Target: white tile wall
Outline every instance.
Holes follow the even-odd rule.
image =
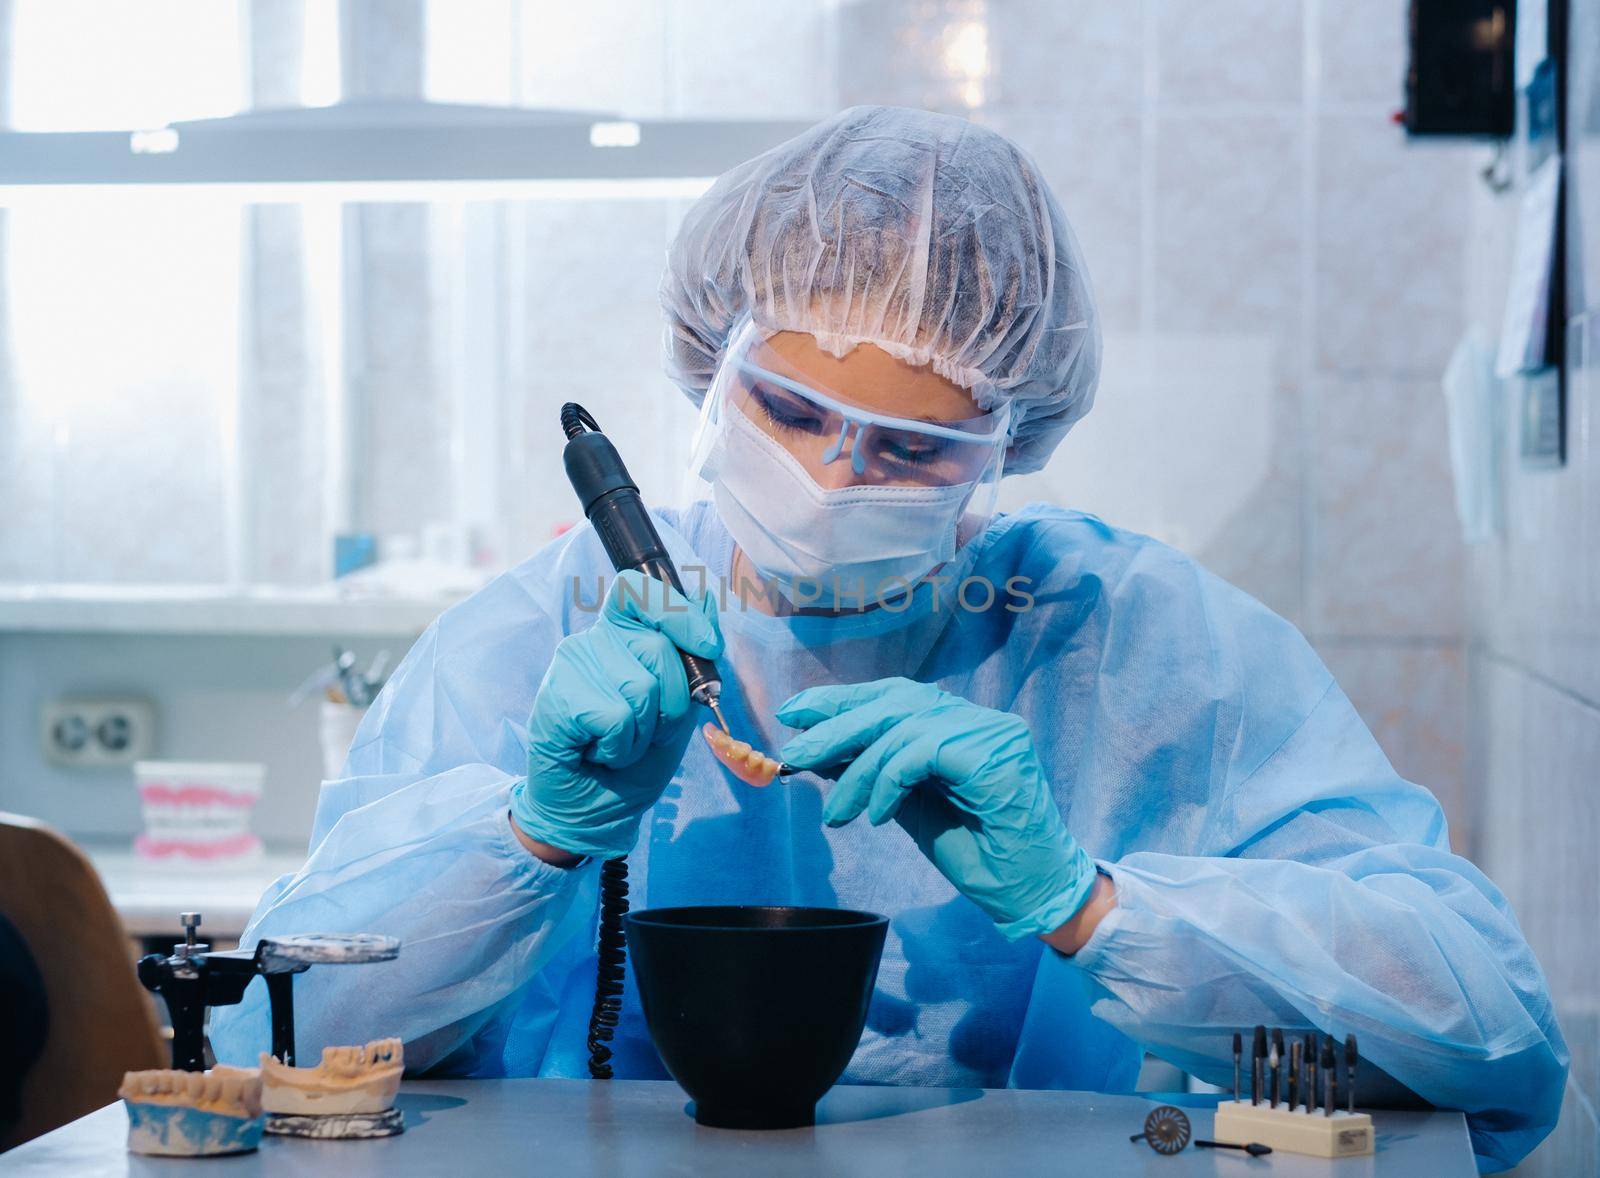
[[[1154,0],[1158,47],[1160,101],[1175,105],[1264,103],[1291,105],[1299,100],[1303,83],[1303,5],[1279,0]]]
[[[1379,109],[1399,109],[1403,104],[1403,78],[1406,65],[1407,7],[1392,0],[1312,0],[1307,9],[1314,17],[1320,48],[1319,86],[1324,103],[1368,103]]]
[[[1092,413],[1063,441],[1044,471],[1002,483],[1001,506],[1009,509],[1032,499],[1066,504],[1178,546],[1292,619],[1300,616],[1300,500],[1296,472],[1298,421],[1295,393],[1278,379],[1273,341],[1266,337],[1138,333],[1106,336],[1103,378]]]
[[[1140,287],[1144,253],[1141,201],[1145,188],[1143,134],[1145,119],[1138,106],[1090,106],[1081,112],[1039,105],[1005,106],[982,111],[977,117],[1024,148],[1034,158],[1065,211],[1084,255],[1105,330],[1123,332],[1138,329],[1141,314]]]
[[[1323,371],[1430,377],[1439,375],[1461,330],[1469,199],[1476,148],[1407,144],[1401,130],[1375,111],[1326,114],[1318,120],[1315,342],[1316,365]]]
[[[1463,632],[1463,551],[1451,488],[1443,400],[1437,382],[1323,378],[1316,383],[1313,428],[1316,527],[1313,532],[1310,589],[1312,627],[1320,635],[1455,639]]]
[[[1151,323],[1158,330],[1212,331],[1262,335],[1282,341],[1285,352],[1298,359],[1303,240],[1301,218],[1303,174],[1298,116],[1280,112],[1240,115],[1193,115],[1163,111],[1154,120],[1154,154]]]
[[[990,0],[988,41],[992,63],[991,106],[1043,106],[1067,115],[1112,106],[1142,106],[1146,98],[1146,5],[1136,1],[1105,3],[1094,0]]]
[[[965,115],[993,99],[994,84],[1002,74],[1017,72],[995,68],[997,24],[987,21],[988,7],[985,0],[854,0],[839,7],[836,39],[838,106],[872,103],[907,106]],[[1059,61],[1051,67],[1052,75],[1063,68]]]

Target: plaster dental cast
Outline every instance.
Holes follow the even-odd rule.
[[[675,564],[760,593],[675,595],[657,582],[584,609],[572,589],[613,575],[592,528],[574,528],[442,616],[417,643],[365,718],[340,778],[323,785],[307,865],[265,895],[243,939],[308,929],[372,930],[404,938],[408,955],[379,978],[315,970],[300,983],[300,1032],[309,1045],[400,1036],[411,1075],[583,1077],[594,984],[598,859],[628,855],[634,905],[771,903],[872,909],[892,918],[867,1028],[842,1083],[1132,1090],[1145,1050],[1220,1085],[1232,1076],[1231,1034],[1253,1024],[1359,1036],[1370,1095],[1464,1110],[1482,1169],[1513,1165],[1555,1125],[1569,1060],[1542,974],[1497,886],[1450,849],[1444,816],[1429,791],[1398,776],[1328,671],[1293,626],[1170,547],[1060,505],[995,513],[998,480],[1039,469],[1094,400],[1102,348],[1090,278],[1064,212],[1029,158],[999,134],[954,118],[891,108],[852,108],[721,177],[683,218],[660,286],[667,372],[701,414],[687,466],[704,494],[656,517]],[[726,769],[697,730],[708,715],[689,699],[678,650],[717,660],[730,732],[794,771],[756,789]],[[251,1065],[267,1032],[259,987],[213,1023],[218,1058]],[[618,1077],[666,1078],[630,988],[612,1042]],[[992,585],[993,608],[950,608],[949,585]],[[659,392],[621,389],[596,411],[613,417]],[[757,779],[777,771],[738,752]]]

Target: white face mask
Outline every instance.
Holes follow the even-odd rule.
[[[712,482],[714,502],[734,541],[758,570],[794,603],[842,601],[869,604],[900,593],[955,554],[958,520],[976,484],[971,482],[939,487],[860,485],[831,490],[820,487],[790,451],[736,408],[728,408],[726,426],[704,464],[703,476]]]

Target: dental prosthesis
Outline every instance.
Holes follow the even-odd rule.
[[[759,787],[769,785],[778,773],[781,763],[743,741],[733,739],[713,723],[707,722],[702,729],[702,734],[714,755],[739,779],[750,785]]]
[[[207,1072],[161,1069],[127,1072],[117,1094],[125,1101],[129,1121],[128,1150],[133,1153],[170,1156],[211,1156],[256,1150],[263,1134],[262,1079],[259,1070],[220,1065]]]

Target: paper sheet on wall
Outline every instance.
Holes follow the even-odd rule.
[[[1515,84],[1518,90],[1526,88],[1532,80],[1534,72],[1548,52],[1548,0],[1518,0],[1515,13],[1514,52]]]
[[[1510,282],[1496,364],[1496,374],[1503,378],[1543,366],[1550,298],[1561,163],[1561,157],[1553,155],[1532,172],[1522,198]]]

